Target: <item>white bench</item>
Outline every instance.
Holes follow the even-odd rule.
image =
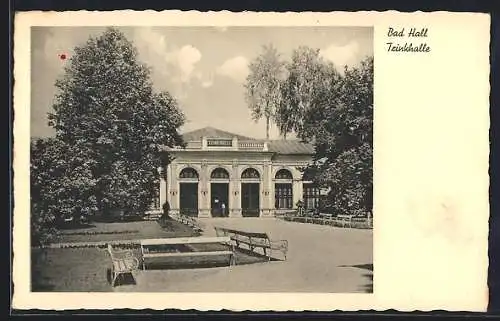
[[[131,274],[135,278],[133,274],[134,271],[138,270],[139,266],[139,260],[134,256],[132,251],[128,250],[117,250],[113,249],[112,245],[108,243],[107,249],[112,261],[112,286],[114,287],[118,276],[125,274]]]
[[[230,237],[182,237],[180,238],[147,239],[141,241],[142,265],[144,270],[146,270],[146,264],[149,259],[160,258],[190,257],[213,256],[229,256],[229,266],[235,265],[234,248],[230,241]],[[187,251],[189,252],[175,251],[170,252],[160,251],[151,251],[151,248],[160,246],[191,245],[195,244],[222,244],[229,247],[229,249],[221,250]]]

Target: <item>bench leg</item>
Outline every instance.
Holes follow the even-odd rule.
[[[112,271],[112,287],[114,287],[117,279],[119,275],[120,274],[114,271]]]

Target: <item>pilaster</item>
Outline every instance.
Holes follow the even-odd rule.
[[[163,205],[167,200],[167,184],[166,177],[168,172],[166,166],[164,167],[160,167],[159,171],[160,175],[159,194],[160,207],[161,209]]]
[[[179,187],[177,173],[177,164],[174,162],[169,165],[170,169],[168,172],[170,174],[168,178],[168,183],[167,185],[169,186],[168,195],[170,207],[170,211],[174,214],[178,214],[180,209],[179,208],[178,197],[179,197],[178,193],[179,193],[178,189]]]
[[[230,193],[229,198],[231,199],[229,211],[229,217],[242,217],[241,204],[241,178],[239,172],[239,164],[237,160],[233,160],[232,165],[232,171],[231,176],[232,180],[230,182]]]
[[[265,162],[263,168],[263,175],[261,185],[262,186],[261,191],[261,216],[265,217],[274,216],[274,201],[273,203],[274,195],[272,186],[273,184],[272,175],[271,162]]]
[[[210,208],[210,188],[209,184],[210,180],[209,181],[208,165],[206,160],[203,160],[201,164],[201,171],[199,179],[199,217],[206,218],[211,217]]]
[[[302,180],[298,179],[294,179],[292,183],[293,203],[293,208],[296,208],[296,205],[299,200],[302,200],[303,196],[303,191]]]

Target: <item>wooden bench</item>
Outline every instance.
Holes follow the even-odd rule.
[[[203,231],[203,230],[198,221],[194,218],[193,217],[181,214],[174,214],[170,216],[175,220],[192,228],[197,232],[199,232]]]
[[[229,256],[229,266],[235,265],[234,247],[230,242],[230,237],[184,237],[182,238],[147,239],[141,241],[142,264],[143,270],[146,270],[146,261],[150,259],[157,258],[194,257],[209,256]],[[177,251],[174,247],[173,251],[151,251],[152,249],[160,247],[173,247],[181,245],[194,245],[197,244],[224,244],[225,246],[229,245],[230,249],[222,250],[209,250],[197,251],[193,250],[185,251]]]
[[[272,256],[272,251],[277,250],[281,252],[284,256],[284,260],[288,259],[287,258],[288,246],[288,240],[272,240],[267,233],[261,232],[250,232],[219,227],[215,227],[215,229],[217,236],[229,236],[231,240],[236,247],[240,247],[241,244],[244,244],[252,251],[257,248],[261,248],[264,255],[268,257],[269,261],[271,260]],[[267,253],[269,249],[269,254]]]
[[[139,266],[139,261],[133,254],[132,250],[117,250],[113,249],[112,245],[108,243],[107,249],[112,261],[112,284],[113,288],[117,279],[120,275],[126,274],[130,274],[135,278],[133,274],[134,271],[138,270]]]
[[[195,218],[189,216],[183,215],[181,217],[181,222],[186,225],[187,225],[192,228],[197,232],[201,232],[202,230],[202,229],[198,222]]]

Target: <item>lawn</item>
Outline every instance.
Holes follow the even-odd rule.
[[[107,253],[104,249],[90,248],[83,248],[81,249],[45,249],[45,255],[40,255],[40,249],[32,249],[32,256],[33,260],[32,269],[32,291],[54,292],[88,291],[93,292],[111,291],[111,286],[107,278],[107,270],[112,266]]]
[[[113,291],[110,282],[111,261],[105,248],[57,248],[37,249],[33,248],[32,253],[32,292],[98,292]],[[158,222],[151,221],[112,223],[94,223],[88,227],[61,231],[62,232],[57,242],[90,242],[120,240],[135,240],[149,238],[184,237],[198,235],[192,229],[173,220],[169,220],[161,227]],[[222,257],[208,258],[185,258],[159,262],[148,265],[148,269],[162,269],[204,267],[227,265],[227,258]],[[246,264],[258,262],[263,262],[263,258],[242,253],[237,253],[238,264]],[[140,250],[137,245],[133,250],[136,257],[141,258]],[[120,281],[125,284],[133,282],[132,277]],[[195,247],[206,247],[211,245],[196,245]],[[191,250],[202,250],[197,248]]]
[[[62,230],[60,234],[55,241],[63,243],[70,242],[90,242],[105,241],[128,240],[134,240],[152,238],[187,237],[198,235],[191,228],[183,224],[173,220],[168,220],[162,227],[158,222],[154,221],[121,222],[113,223],[104,223],[98,222],[92,223],[82,228]]]

